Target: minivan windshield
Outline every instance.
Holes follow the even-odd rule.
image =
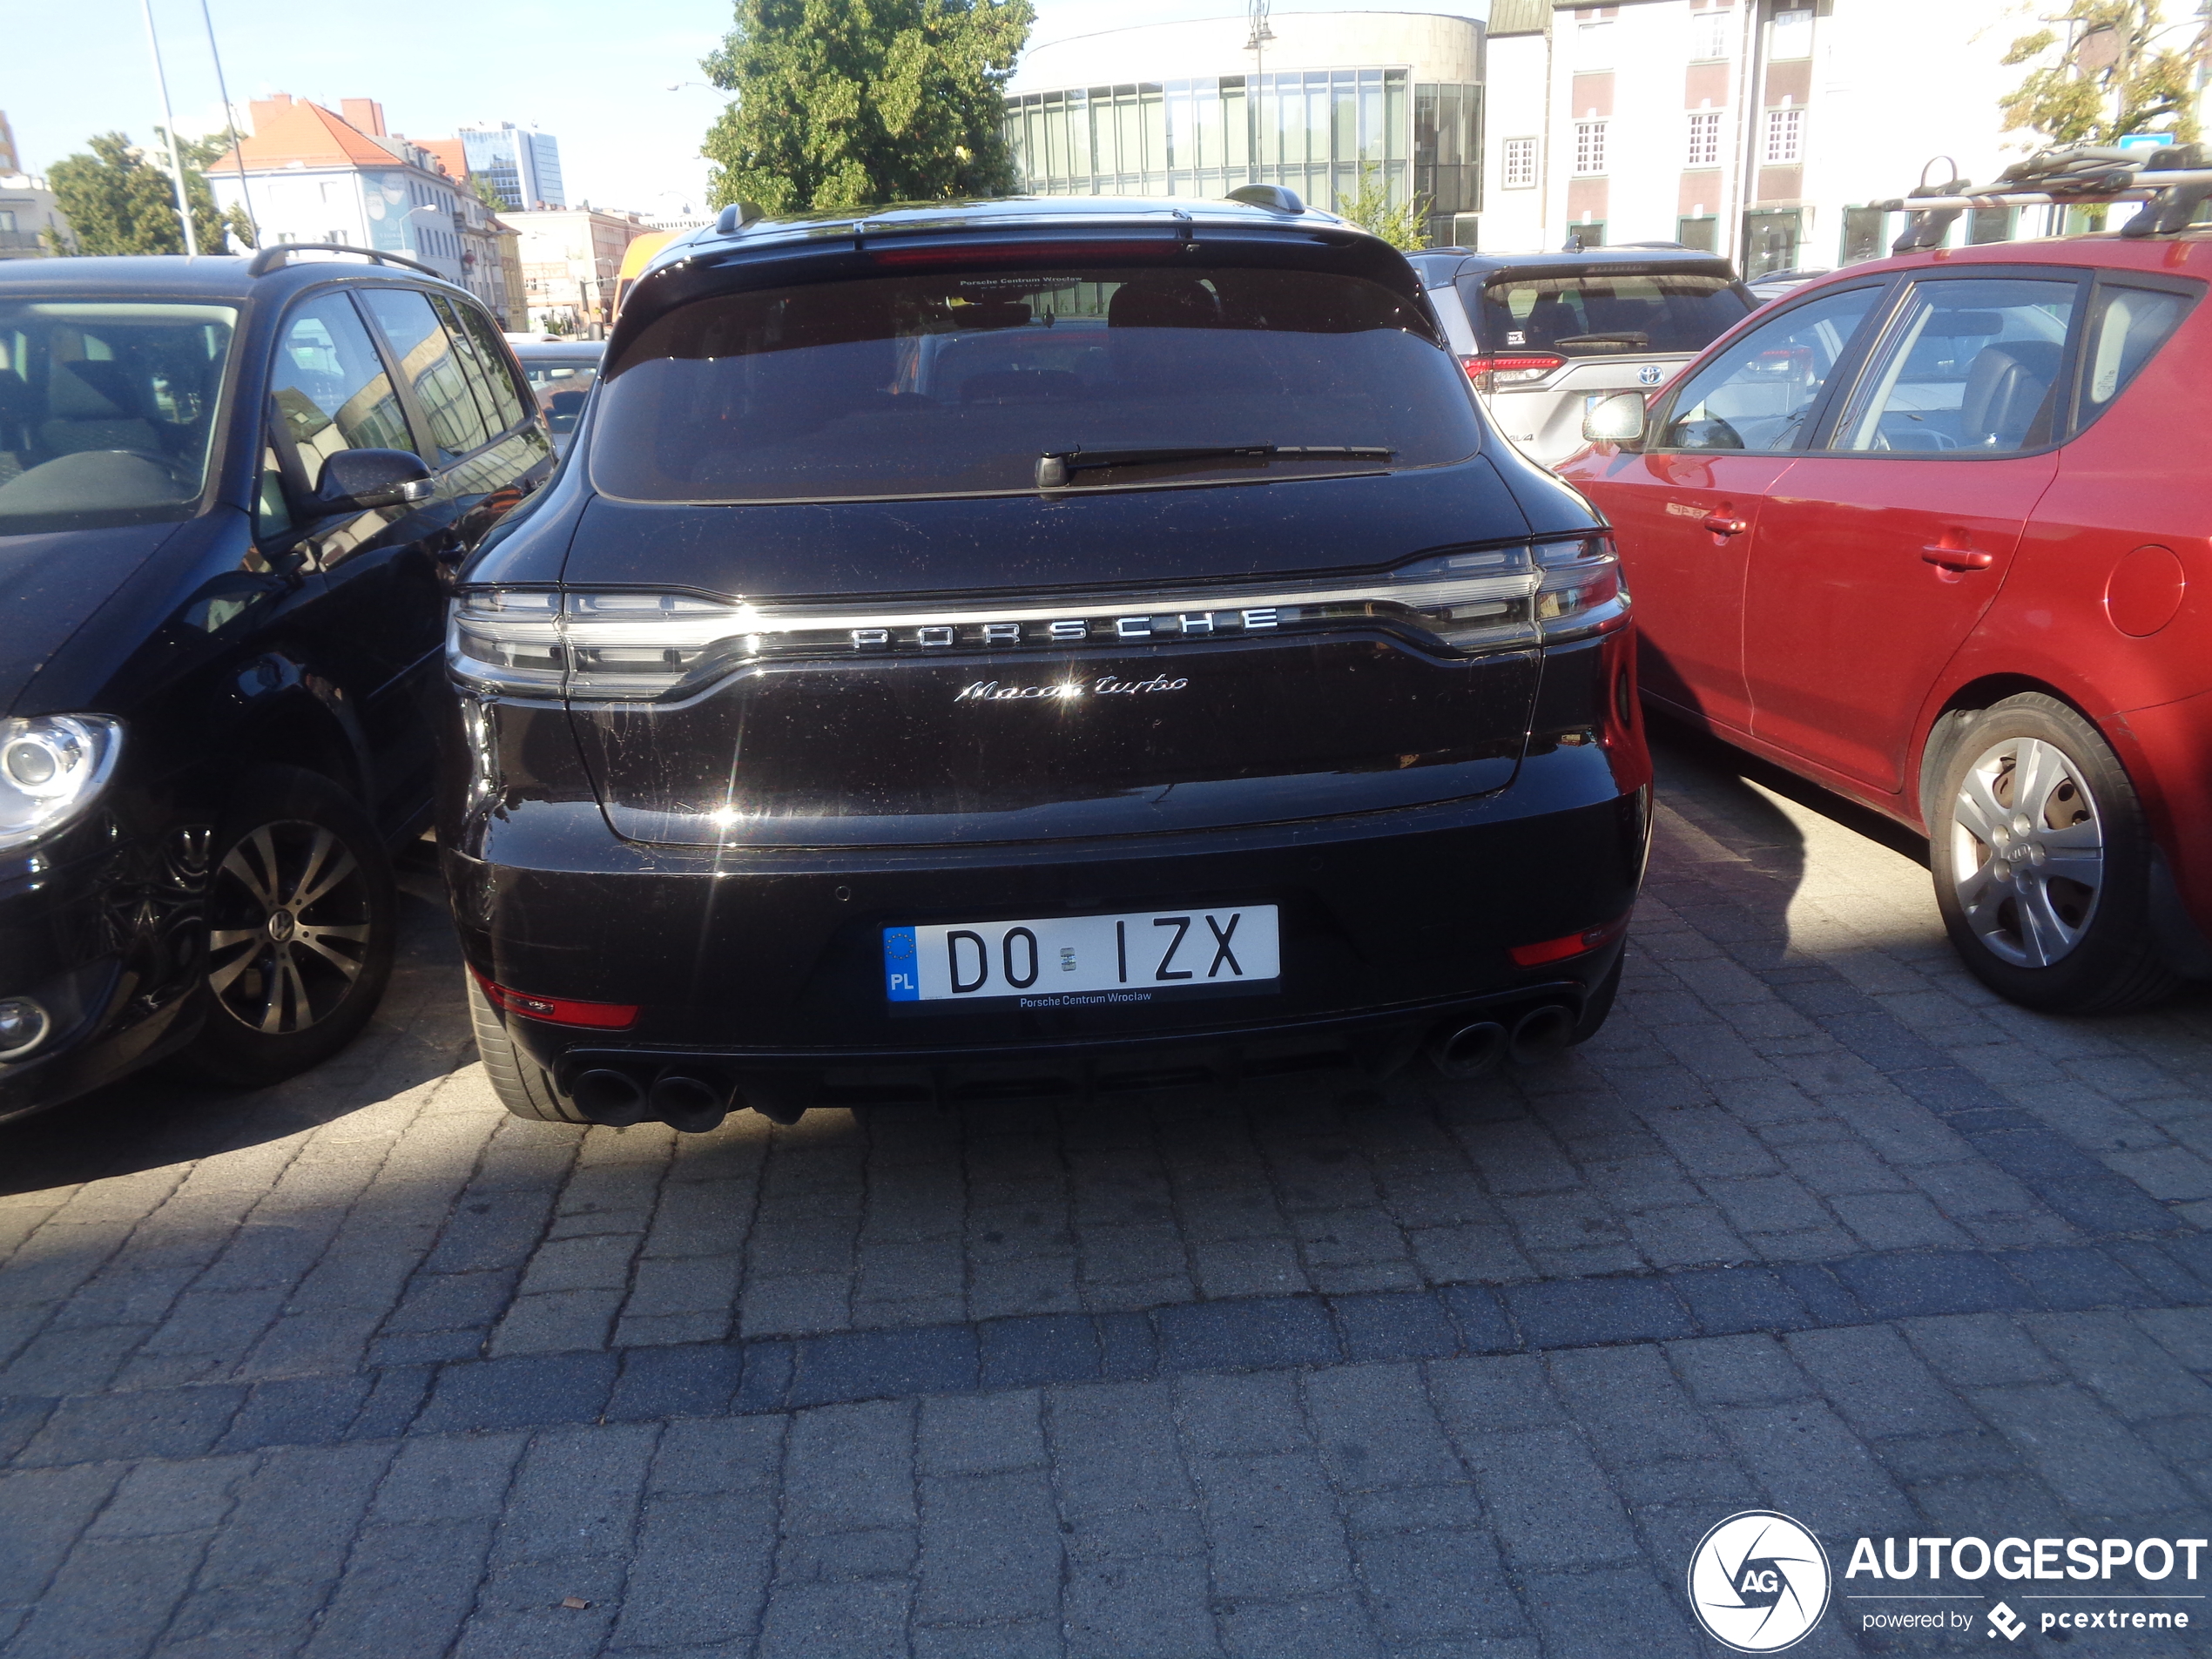
[[[1450,463],[1477,450],[1480,428],[1463,378],[1412,300],[1362,278],[1278,268],[1099,267],[895,275],[725,293],[678,307],[624,344],[603,374],[590,455],[594,487],[612,497],[664,502],[759,502],[1029,492],[1054,482],[1065,495],[1120,486],[1302,477]],[[1041,468],[1047,456],[1078,457],[1064,466]]]
[[[190,516],[202,494],[218,399],[238,315],[232,307],[186,303],[29,299],[0,301],[0,535],[49,532],[179,519]]]
[[[1753,308],[1728,275],[1590,271],[1559,275],[1494,278],[1482,285],[1478,326],[1485,351],[1543,350],[1569,357],[1655,354],[1692,354],[1701,351]]]

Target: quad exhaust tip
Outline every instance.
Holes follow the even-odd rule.
[[[647,1114],[646,1094],[634,1077],[620,1070],[604,1068],[584,1071],[575,1077],[570,1093],[577,1108],[590,1122],[614,1128],[628,1127],[642,1120]]]
[[[719,1126],[728,1113],[730,1101],[727,1090],[700,1078],[676,1072],[666,1072],[656,1080],[646,1100],[651,1116],[683,1133],[706,1133]]]
[[[1571,1044],[1575,1027],[1575,1015],[1562,1004],[1547,1004],[1525,1014],[1514,1027],[1509,1047],[1510,1057],[1518,1064],[1535,1063],[1559,1055]]]
[[[1510,1040],[1505,1026],[1487,1020],[1456,1028],[1440,1027],[1429,1043],[1426,1050],[1432,1065],[1444,1077],[1456,1081],[1476,1078],[1494,1069],[1504,1055]]]

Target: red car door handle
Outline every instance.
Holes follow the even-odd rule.
[[[1987,569],[1994,563],[1994,556],[1991,552],[1934,544],[1925,547],[1920,554],[1923,561],[1955,571],[1970,571]]]
[[[1716,536],[1730,536],[1744,532],[1748,528],[1747,521],[1716,512],[1704,516],[1700,522],[1704,528]]]

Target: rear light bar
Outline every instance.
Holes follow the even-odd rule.
[[[864,251],[874,264],[907,268],[963,265],[993,266],[1078,266],[1176,260],[1190,244],[1165,233],[1160,237],[1110,240],[1055,240],[1003,242],[977,240],[918,245],[876,244],[864,239]]]
[[[639,1005],[620,1005],[570,999],[537,997],[498,985],[471,968],[470,971],[489,1000],[502,1012],[519,1015],[546,1023],[597,1029],[624,1029],[634,1024],[639,1012]]]
[[[1502,387],[1526,385],[1541,380],[1566,366],[1567,359],[1558,354],[1526,352],[1460,356],[1460,362],[1478,392],[1487,393]]]
[[[1613,921],[1589,929],[1549,940],[1511,948],[1509,954],[1515,965],[1527,968],[1571,959],[1600,949],[1622,935],[1630,918],[1625,914]]]
[[[982,669],[986,652],[1106,646],[1125,651],[1170,644],[1197,645],[1255,635],[1312,634],[1361,626],[1388,631],[1440,655],[1467,656],[1555,644],[1608,632],[1626,621],[1629,603],[1610,538],[1595,536],[1435,556],[1377,575],[1061,597],[1007,597],[997,604],[762,607],[683,594],[610,590],[470,590],[454,602],[447,644],[449,671],[478,693],[594,702],[688,698],[748,662],[799,657],[837,659],[862,655],[969,657]]]

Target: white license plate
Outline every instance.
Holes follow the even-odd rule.
[[[1026,1008],[1114,1006],[1197,995],[1270,992],[1279,988],[1278,907],[1265,905],[1034,920],[886,927],[882,932],[887,994],[891,1003],[952,1005],[988,1002]]]

